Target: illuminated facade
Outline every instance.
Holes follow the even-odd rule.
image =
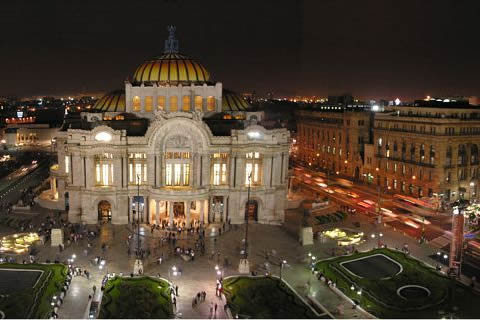
[[[325,107],[312,110],[301,110],[296,112],[297,122],[297,132],[295,149],[295,155],[297,159],[314,168],[318,168],[329,169],[330,173],[336,173],[360,179],[362,174],[364,151],[364,145],[369,142],[370,118],[370,112],[363,111],[363,107],[358,108],[346,108],[338,106]]]
[[[289,132],[285,129],[267,129],[258,124],[259,113],[250,112],[250,107],[241,97],[223,89],[221,82],[214,82],[204,66],[185,56],[178,53],[178,43],[170,29],[170,36],[165,45],[165,53],[140,65],[131,80],[125,83],[125,90],[114,91],[99,100],[89,113],[82,113],[80,119],[66,120],[63,131],[57,136],[58,154],[58,169],[52,172],[58,194],[58,207],[66,205],[70,222],[96,223],[101,220],[110,221],[115,224],[126,224],[137,220],[136,212],[140,211],[140,220],[152,224],[167,223],[171,225],[176,222],[191,226],[193,222],[218,223],[229,221],[243,224],[247,198],[247,187],[251,185],[250,198],[256,209],[251,219],[261,223],[278,224],[283,223],[287,187]]]
[[[329,168],[330,173],[335,172],[381,187],[382,192],[398,193],[418,197],[431,197],[448,201],[460,199],[478,199],[478,190],[480,163],[479,153],[480,143],[480,111],[466,101],[443,101],[426,99],[417,101],[412,105],[395,105],[387,106],[380,112],[361,111],[349,112],[348,108],[339,106],[317,107],[313,110],[302,110],[297,112],[297,134],[293,152],[295,158],[314,168]]]
[[[462,102],[425,101],[421,100],[412,106],[392,106],[386,107],[385,112],[375,114],[374,133],[374,149],[375,183],[396,193],[402,193],[418,197],[431,197],[437,195],[446,200],[468,199],[477,198],[478,183],[480,162],[479,154],[480,138],[480,114],[477,108]]]

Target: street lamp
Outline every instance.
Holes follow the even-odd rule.
[[[282,260],[280,264],[280,280],[282,280],[282,273],[283,267],[287,262],[286,260]]]

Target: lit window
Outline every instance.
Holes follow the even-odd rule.
[[[182,107],[182,109],[185,113],[186,112],[190,111],[190,96],[183,96]]]
[[[100,164],[97,163],[96,166],[96,183],[99,184],[100,184],[101,179],[101,175]]]
[[[140,96],[139,98],[139,96],[134,96],[133,99],[133,111],[138,112],[142,111],[141,110]]]
[[[245,184],[247,185],[251,184],[252,185],[260,185],[261,183],[261,174],[262,160],[260,157],[260,153],[258,152],[251,152],[246,154],[246,158],[247,158],[246,162],[245,171]]]
[[[226,183],[227,165],[224,162],[222,165],[221,178],[221,183],[224,184]]]
[[[157,99],[157,110],[162,111],[164,111],[165,110],[165,106],[166,102],[165,96],[158,96]]]
[[[153,110],[153,97],[151,96],[146,96],[145,99],[145,112],[152,112]]]
[[[68,174],[70,170],[70,156],[65,156],[65,172]]]
[[[189,164],[183,164],[183,184],[184,186],[188,186],[189,184],[189,171],[190,167]]]
[[[194,100],[195,106],[195,111],[202,111],[203,109],[203,97],[201,96],[195,96],[195,102]]]
[[[207,96],[207,111],[215,111],[215,98],[213,96],[209,96],[208,98]]]
[[[178,186],[180,185],[181,177],[181,164],[176,163],[175,165],[174,163],[174,185]]]
[[[178,98],[177,96],[173,96],[171,97],[170,98],[170,112],[177,112],[178,110]]]
[[[219,185],[220,183],[220,165],[219,163],[215,163],[213,168],[214,174],[213,184],[215,185]]]
[[[246,177],[245,184],[247,185],[251,184],[251,177],[253,164],[251,163],[246,163],[246,169],[245,174],[246,172],[246,176],[245,179]]]
[[[172,164],[167,164],[166,167],[166,185],[168,186],[172,185]]]
[[[129,163],[129,182],[131,183],[135,183],[133,176],[134,172],[133,171],[133,163]]]

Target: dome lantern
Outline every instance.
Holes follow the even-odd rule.
[[[197,84],[199,85],[210,82],[210,74],[203,65],[188,57],[179,53],[179,42],[175,36],[176,26],[169,26],[167,29],[169,33],[168,39],[165,42],[165,46],[163,54],[146,61],[137,68],[133,76],[132,85],[151,85],[155,84],[160,85],[184,85]]]

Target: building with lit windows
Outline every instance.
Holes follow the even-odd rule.
[[[169,28],[170,34],[166,41],[164,54],[142,63],[122,90],[114,91],[99,99],[90,112],[82,112],[79,116],[67,118],[57,138],[59,164],[51,169],[51,202],[44,201],[45,206],[67,208],[70,222],[96,223],[103,220],[118,224],[126,224],[140,219],[143,223],[172,225],[176,222],[190,226],[193,222],[220,223],[229,220],[233,223],[244,223],[247,204],[247,191],[250,186],[250,206],[254,206],[250,219],[260,223],[279,224],[283,223],[287,188],[289,153],[289,132],[283,128],[266,128],[261,125],[262,113],[253,111],[250,105],[240,96],[223,88],[221,82],[214,82],[204,65],[178,52],[178,42],[174,36],[174,28]]]
[[[480,135],[480,113],[478,107],[472,106],[466,101],[458,101],[447,99],[428,99],[415,101],[412,105],[385,106],[385,111],[375,115],[374,130],[374,162],[372,167],[375,167],[374,179],[376,184],[397,193],[402,193],[418,197],[428,197],[437,196],[446,200],[468,199],[477,198],[480,161],[479,155]]]
[[[340,174],[352,177],[356,179],[361,179],[363,173],[364,145],[370,141],[370,113],[365,105],[351,105],[347,106],[327,105],[320,105],[313,108],[296,111],[297,129],[294,158],[297,160],[303,161],[305,165],[315,168],[326,169],[332,174]]]

